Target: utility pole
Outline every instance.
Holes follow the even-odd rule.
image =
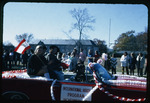
[[[109,21],[109,48],[110,46],[110,39],[111,27],[111,18]]]

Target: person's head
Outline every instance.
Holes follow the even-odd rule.
[[[53,45],[51,46],[50,47],[49,52],[53,54],[57,54],[58,51],[59,53],[59,50],[57,46]]]
[[[124,55],[127,56],[129,54],[126,52],[124,52]]]
[[[81,47],[80,52],[83,52],[83,49]]]
[[[79,58],[77,63],[80,64],[82,63],[82,60],[80,59]]]
[[[62,57],[65,57],[67,55],[64,53],[63,52]]]
[[[88,54],[91,54],[92,53],[91,49],[89,49]]]
[[[70,56],[72,54],[69,52],[67,52],[67,55]]]
[[[99,55],[97,54],[99,54],[97,50],[96,49],[95,54]]]
[[[141,53],[140,51],[139,56],[141,56],[142,58],[143,54],[142,51]]]
[[[43,47],[44,52],[46,52],[47,48],[44,44]]]
[[[37,45],[34,52],[35,55],[42,55],[43,53],[43,46],[41,45]]]
[[[77,49],[75,47],[72,52],[74,52],[76,54],[77,53]]]
[[[71,57],[75,57],[75,52],[72,52],[71,55]]]
[[[131,57],[134,57],[135,55],[133,51],[131,54]]]

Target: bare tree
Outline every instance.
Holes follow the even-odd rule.
[[[29,43],[34,37],[33,38],[33,34],[29,34],[25,33],[24,34],[16,35],[15,39],[19,42],[20,42],[24,39]]]
[[[95,18],[94,17],[89,15],[88,10],[86,8],[82,10],[83,9],[75,9],[74,7],[74,9],[70,11],[70,13],[75,20],[75,24],[74,22],[73,25],[70,31],[68,32],[71,33],[71,31],[75,30],[74,29],[78,31],[79,33],[79,44],[80,44],[81,39],[82,38],[84,37],[85,38],[89,37],[87,36],[86,36],[85,32],[87,32],[89,30],[93,30],[93,28],[92,24],[95,23]],[[79,50],[80,48],[80,46],[81,45],[79,45]]]
[[[71,10],[70,13],[75,20],[75,23],[73,25],[72,30],[75,29],[79,31],[79,40],[81,40],[81,37],[84,33],[85,32],[90,29],[91,30],[93,30],[93,26],[90,24],[95,23],[95,21],[94,17],[89,15],[88,10],[86,8],[82,10],[80,9],[75,9],[74,7],[74,10]]]
[[[13,44],[9,41],[7,41],[2,44],[5,46],[13,46]]]

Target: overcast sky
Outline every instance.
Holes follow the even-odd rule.
[[[94,16],[96,20],[96,21],[93,25],[94,29],[95,30],[86,32],[86,35],[90,36],[89,37],[89,39],[94,40],[92,39],[97,38],[101,40],[105,40],[108,46],[109,40],[109,29],[110,31],[110,43],[114,43],[114,42],[118,37],[121,34],[131,30],[135,30],[136,33],[142,32],[146,31],[145,30],[148,26],[148,10],[146,6],[141,4],[135,5],[137,4],[78,4],[56,3],[25,3],[21,2],[23,3],[7,3],[4,7],[3,37],[3,42],[9,41],[16,46],[18,44],[15,39],[15,35],[26,33],[33,34],[35,39],[69,39],[68,36],[63,33],[63,31],[67,31],[71,29],[71,26],[75,21],[72,17],[69,11],[74,9],[74,8],[78,9],[78,8],[82,9],[87,8],[88,11],[90,16]],[[75,31],[70,34],[72,38],[77,39],[79,38],[78,35],[77,31]],[[111,19],[111,24],[110,22]]]

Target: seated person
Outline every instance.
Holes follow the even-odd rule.
[[[64,80],[64,75],[62,71],[61,65],[61,61],[57,59],[57,53],[59,50],[57,46],[53,45],[51,46],[50,47],[49,53],[46,57],[46,58],[48,62],[48,70],[50,74],[50,78],[60,80]]]
[[[69,71],[74,72],[76,68],[78,58],[77,60],[77,58],[75,52],[72,52],[71,55],[70,63],[69,67]]]
[[[75,80],[81,82],[81,81],[85,81],[86,77],[85,79],[85,65],[83,63],[81,59],[79,59],[76,67],[75,72],[77,73],[75,77]]]
[[[44,53],[43,50],[43,46],[39,45],[38,46],[37,45],[33,55],[29,58],[29,60],[27,68],[27,74],[30,76],[45,76],[46,78],[50,78],[49,75],[47,68],[47,60],[45,58],[43,54]]]

